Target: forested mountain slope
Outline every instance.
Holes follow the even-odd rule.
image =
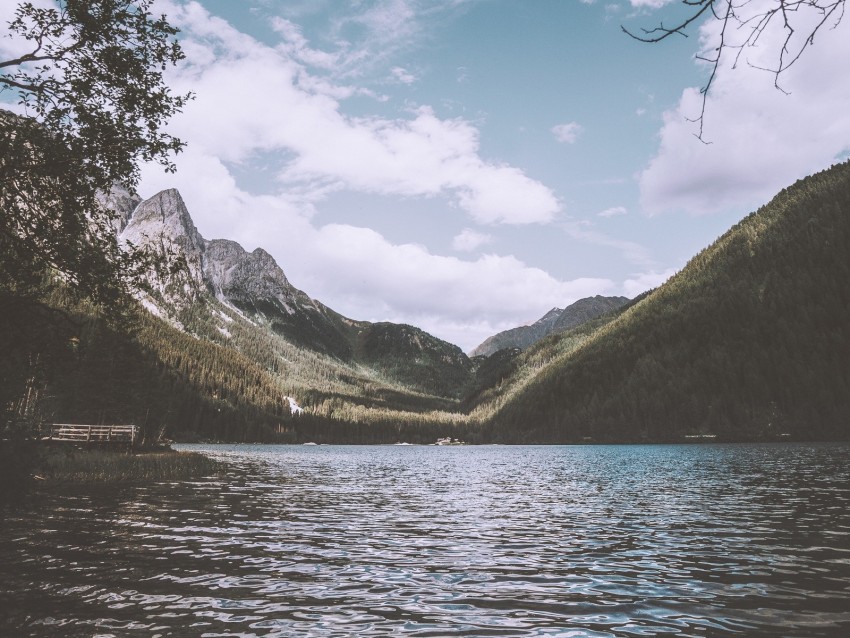
[[[233,242],[201,238],[174,190],[143,202],[120,192],[109,195],[119,214],[115,230],[138,243],[159,242],[181,257],[168,277],[152,274],[150,294],[143,300],[153,314],[129,307],[123,321],[106,320],[67,294],[61,282],[46,275],[39,291],[36,274],[27,296],[4,294],[0,336],[0,399],[9,414],[50,421],[137,422],[152,436],[162,429],[175,438],[341,442],[431,442],[446,435],[474,442],[674,441],[691,434],[715,434],[719,440],[847,439],[850,427],[850,162],[798,182],[734,227],[662,287],[564,333],[548,335],[522,352],[514,348],[471,360],[457,348],[411,326],[353,321],[339,315],[293,287],[271,257],[261,249],[249,253]],[[289,396],[307,409],[296,418],[289,414]]]
[[[292,439],[290,405],[280,379],[242,353],[184,334],[135,305],[126,308],[121,317],[104,318],[88,304],[79,302],[61,283],[45,283],[40,301],[7,303],[0,318],[2,357],[0,364],[0,399],[6,418],[18,418],[35,424],[57,422],[108,424],[133,423],[142,428],[143,437],[149,441],[165,436],[191,440],[197,438],[239,441],[267,441]]]
[[[205,240],[198,232],[179,193],[170,188],[136,204],[133,210],[119,209],[123,222],[119,224],[121,240],[162,252],[162,260],[177,258],[180,267],[163,277],[151,272],[152,293],[143,298],[148,308],[182,330],[230,348],[248,352],[282,377],[298,399],[309,402],[326,388],[335,396],[360,394],[364,386],[385,386],[395,391],[458,399],[470,378],[472,364],[460,349],[411,326],[352,320],[341,315],[294,287],[272,257],[260,247],[249,253],[236,242],[221,239]],[[344,382],[328,384],[329,378]]]
[[[300,432],[309,440],[324,422],[353,425],[348,430],[332,427],[335,439],[371,442],[380,428],[364,433],[354,423],[424,422],[455,423],[460,399],[474,375],[474,365],[460,349],[411,326],[349,320],[292,286],[272,257],[260,248],[249,253],[233,241],[204,239],[196,229],[178,191],[166,190],[145,201],[118,187],[100,199],[117,213],[113,226],[121,241],[153,250],[166,267],[149,271],[140,304],[127,298],[122,316],[107,320],[90,304],[80,301],[51,273],[34,273],[29,295],[7,294],[0,285],[0,348],[0,405],[4,418],[41,422],[137,423],[149,437],[162,432],[177,439],[250,440],[299,440]],[[290,419],[291,399],[304,409],[297,420]]]
[[[714,434],[722,440],[845,438],[850,434],[850,163],[844,163],[802,180],[778,194],[771,202],[743,220],[697,256],[672,279],[572,349],[547,364],[491,420],[493,438],[506,441],[675,441],[688,434]]]

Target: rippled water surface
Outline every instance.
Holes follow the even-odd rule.
[[[228,462],[228,475],[192,482],[46,496],[38,508],[8,515],[0,526],[0,635],[5,636],[499,636],[620,636],[677,635],[850,636],[850,446],[788,444],[756,446],[470,447],[206,446],[201,449]]]

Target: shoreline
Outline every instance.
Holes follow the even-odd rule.
[[[66,485],[132,485],[158,481],[185,480],[209,475],[220,471],[223,466],[220,462],[198,452],[177,450],[166,448],[130,452],[100,449],[58,448],[54,446],[40,451],[40,458],[37,469],[32,477],[37,488],[49,488]]]

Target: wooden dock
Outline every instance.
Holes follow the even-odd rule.
[[[47,429],[46,435],[41,438],[46,441],[68,442],[80,444],[117,444],[134,445],[139,432],[138,425],[91,425],[69,424],[50,424]]]

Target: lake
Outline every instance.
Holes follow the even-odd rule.
[[[5,636],[579,636],[850,636],[850,445],[743,445],[456,447],[412,446],[179,446],[204,451],[227,462],[228,475],[183,483],[45,495],[38,507],[8,514],[0,526],[0,635]]]

